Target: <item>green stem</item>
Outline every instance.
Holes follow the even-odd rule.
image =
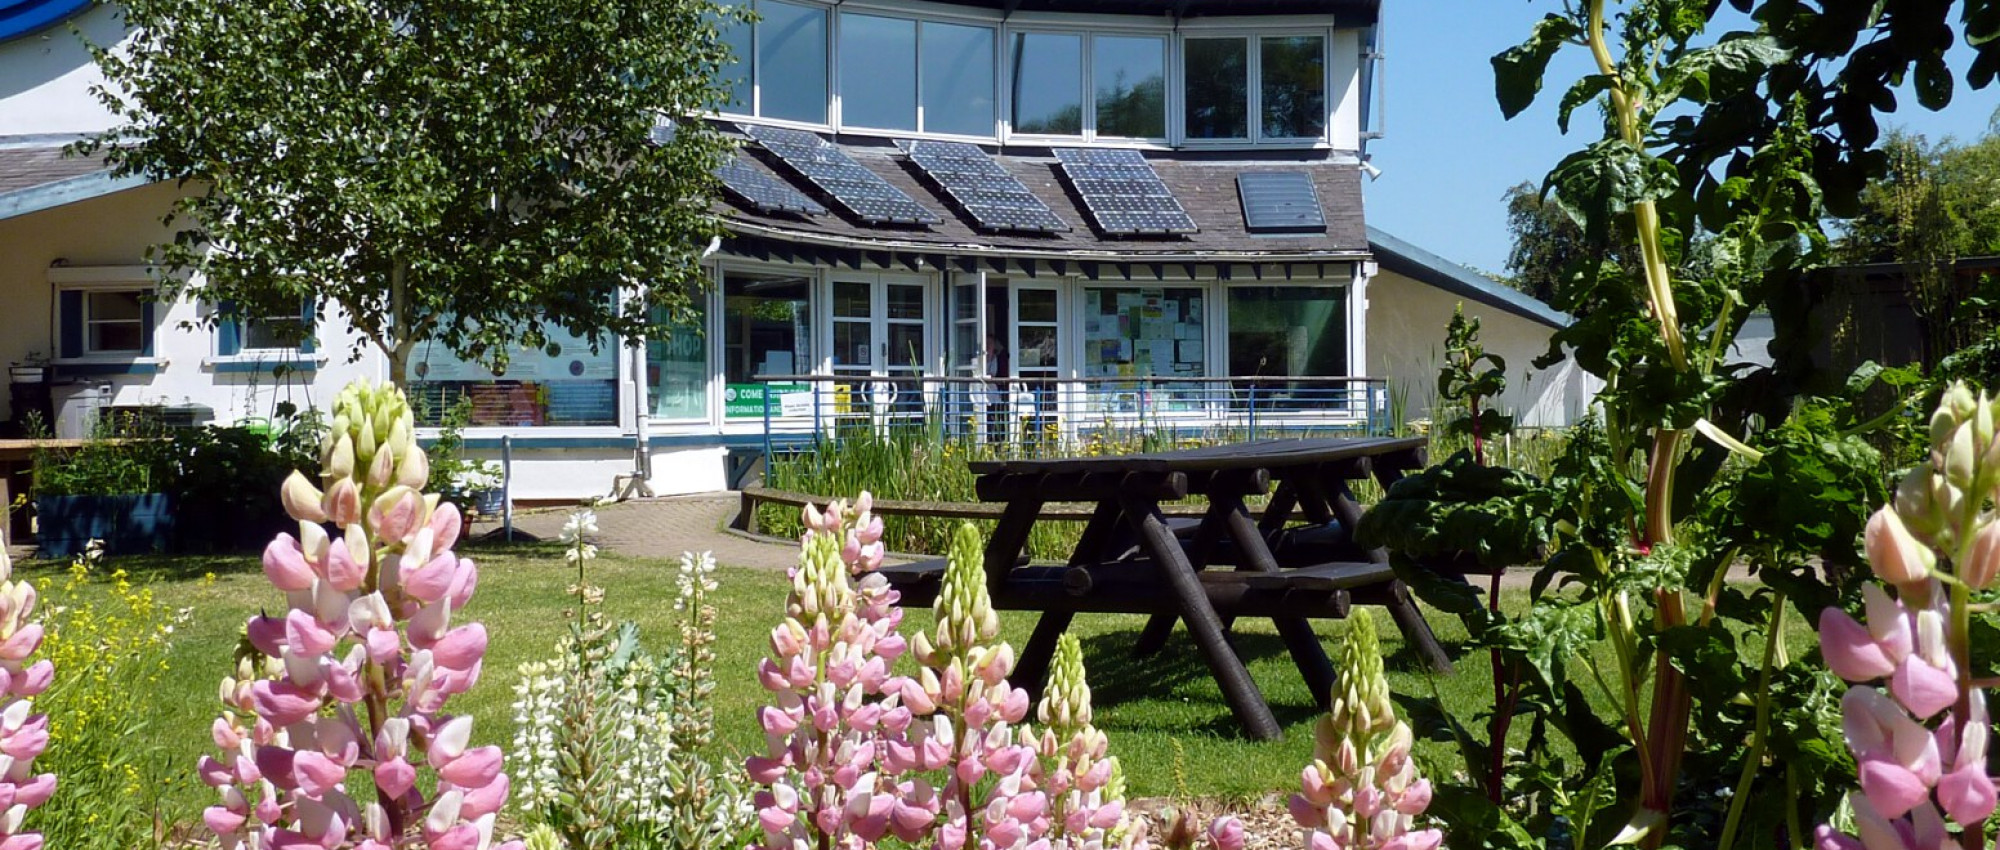
[[[1788,761],[1786,767],[1787,802],[1786,807],[1786,828],[1791,841],[1792,850],[1806,850],[1806,833],[1802,830],[1798,815],[1799,808],[1798,793],[1798,772],[1797,763]]]
[[[1732,847],[1756,774],[1762,765],[1771,708],[1771,682],[1777,650],[1782,638],[1782,631],[1786,610],[1784,592],[1775,592],[1773,606],[1759,679],[1755,718],[1750,749],[1745,758],[1739,779],[1734,791],[1719,845],[1719,850],[1727,850]]]

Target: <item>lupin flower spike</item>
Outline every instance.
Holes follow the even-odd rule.
[[[1834,607],[1820,614],[1820,640],[1829,668],[1851,684],[1842,701],[1843,729],[1858,766],[1858,790],[1848,795],[1858,834],[1847,835],[1822,824],[1814,835],[1818,850],[1929,850],[1947,846],[1947,819],[1966,826],[1983,825],[1996,808],[1995,784],[1986,771],[1990,723],[1983,690],[1963,690],[1960,667],[1970,659],[1953,657],[1955,606],[1965,605],[1963,589],[1947,594],[1946,578],[1976,590],[1991,586],[2000,564],[2000,523],[1982,507],[2000,491],[2000,439],[1993,426],[2000,413],[1993,400],[1958,383],[1947,391],[1929,426],[1933,447],[1927,463],[1918,465],[1899,484],[1894,504],[1875,513],[1865,533],[1866,552],[1876,576],[1896,588],[1896,599],[1876,585],[1864,586],[1866,625]]]
[[[1351,618],[1336,663],[1341,675],[1334,689],[1332,709],[1315,726],[1315,762],[1303,771],[1301,792],[1292,796],[1289,808],[1296,823],[1308,829],[1311,850],[1432,850],[1440,845],[1443,833],[1436,829],[1415,829],[1415,817],[1423,813],[1432,797],[1429,781],[1420,777],[1410,753],[1413,740],[1411,730],[1394,715],[1373,620],[1361,614]]]
[[[1108,738],[1092,725],[1091,693],[1086,681],[1080,644],[1074,636],[1066,633],[1059,638],[1052,662],[1049,683],[1037,713],[1043,728],[1038,747],[1047,793],[1051,799],[1053,839],[1057,844],[1076,847],[1119,846],[1131,828],[1127,818],[1120,783],[1113,783],[1119,775],[1118,759],[1108,755]],[[1242,829],[1238,823],[1235,833],[1239,849]],[[1144,847],[1143,835],[1135,844]]]
[[[452,628],[452,614],[465,606],[477,585],[477,566],[451,551],[463,527],[457,508],[421,491],[428,478],[428,459],[415,441],[413,416],[400,389],[360,381],[339,393],[317,483],[294,471],[280,493],[288,514],[300,523],[298,537],[281,533],[263,552],[266,577],[287,597],[283,615],[254,617],[245,631],[252,649],[221,689],[226,711],[211,731],[221,754],[201,760],[199,774],[221,797],[203,816],[225,849],[305,846],[336,850],[486,850],[494,846],[494,819],[509,795],[499,747],[471,747],[471,718],[442,712],[446,699],[470,689],[480,677],[488,633],[476,622]],[[376,798],[365,803],[347,795],[347,778],[356,771],[370,774]],[[436,781],[419,783],[419,769],[433,770]],[[520,841],[507,841],[500,850],[519,850]]]
[[[0,751],[9,757],[0,773],[0,797],[12,801],[0,823],[0,850],[39,850],[44,846],[41,833],[22,830],[25,815],[52,797],[58,778],[52,773],[35,774],[32,764],[49,744],[49,718],[44,714],[33,714],[32,698],[46,690],[53,681],[53,666],[49,660],[28,661],[42,643],[43,628],[34,616],[38,596],[30,582],[11,579],[12,562],[5,550],[4,528],[0,528]]]

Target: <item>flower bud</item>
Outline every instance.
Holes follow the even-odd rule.
[[[325,465],[325,474],[329,481],[334,481],[351,478],[355,472],[356,452],[355,445],[347,434],[339,434]]]
[[[1959,577],[1974,589],[1984,590],[1993,584],[1996,574],[2000,574],[2000,519],[1992,519],[1980,528],[1974,537],[1965,562],[1959,568]]]
[[[303,474],[295,470],[285,481],[281,490],[281,500],[287,514],[292,518],[299,521],[316,523],[325,522],[327,518],[321,503],[323,498],[322,492],[311,484]]]
[[[1867,524],[1864,539],[1867,555],[1874,572],[1885,581],[1897,585],[1905,585],[1929,578],[1935,555],[1912,536],[1895,510],[1884,508],[1877,511]]]
[[[412,489],[421,490],[428,483],[430,467],[427,454],[420,446],[411,445],[400,454],[401,460],[397,465],[395,483]]]

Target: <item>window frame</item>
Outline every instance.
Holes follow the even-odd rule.
[[[1005,27],[1001,33],[998,83],[1004,98],[999,109],[1005,144],[1050,144],[1059,146],[1107,144],[1111,146],[1167,149],[1173,146],[1176,135],[1175,113],[1180,102],[1177,41],[1171,29],[1162,27],[1090,25],[1034,21]],[[1165,120],[1162,127],[1163,135],[1155,137],[1108,136],[1098,133],[1095,72],[1096,66],[1096,42],[1099,37],[1158,38],[1162,48]],[[1076,36],[1080,43],[1079,91],[1081,128],[1078,134],[1024,133],[1014,129],[1013,66],[1012,38],[1024,34]]]
[[[86,358],[105,358],[128,359],[147,356],[151,347],[148,317],[152,311],[146,307],[154,291],[150,288],[130,287],[95,287],[84,291],[81,301],[81,355]],[[139,309],[137,316],[126,318],[100,318],[95,315],[94,302],[98,296],[132,294]],[[101,326],[130,326],[137,331],[138,348],[100,348],[95,345],[96,331]]]
[[[163,361],[156,355],[163,312],[158,298],[159,288],[150,268],[142,266],[64,267],[49,268],[48,274],[51,296],[51,343],[55,356],[52,361],[55,366],[112,366],[123,372],[146,374],[156,372]],[[141,292],[139,324],[142,344],[138,350],[93,350],[90,346],[89,294],[108,292]]]
[[[831,64],[834,70],[829,129],[866,135],[900,138],[927,138],[992,142],[999,139],[1003,116],[1000,111],[1002,81],[999,74],[1004,26],[1001,21],[967,17],[914,14],[904,9],[888,9],[863,5],[842,5],[834,7]],[[912,71],[915,99],[915,130],[877,127],[848,121],[841,75],[846,72],[840,60],[848,15],[857,15],[910,22],[914,25],[913,66]],[[970,134],[931,129],[926,107],[925,32],[929,25],[969,27],[985,30],[989,36],[988,47],[994,53],[988,68],[989,75],[987,97],[993,105],[986,133]],[[753,76],[753,93],[757,89]]]
[[[1332,146],[1335,119],[1339,115],[1334,55],[1337,27],[1318,25],[1314,26],[1219,26],[1212,28],[1185,28],[1176,33],[1175,68],[1177,75],[1172,87],[1181,95],[1178,104],[1172,107],[1169,115],[1172,131],[1180,146],[1187,149],[1211,149],[1251,147],[1305,149],[1324,148]],[[1188,135],[1186,125],[1187,93],[1185,89],[1187,41],[1200,39],[1231,39],[1244,42],[1246,51],[1246,127],[1249,137],[1195,138]],[[1308,137],[1274,137],[1264,135],[1262,46],[1265,38],[1307,37],[1320,39],[1324,115],[1320,135]]]

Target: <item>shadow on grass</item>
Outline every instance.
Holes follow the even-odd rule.
[[[1232,739],[1246,738],[1242,726],[1226,708],[1226,700],[1199,650],[1184,629],[1178,629],[1157,654],[1135,658],[1131,650],[1141,634],[1137,628],[1090,635],[1081,639],[1094,705],[1114,716],[1099,723],[1107,728],[1146,729],[1205,733]],[[1228,639],[1247,667],[1280,667],[1286,675],[1298,676],[1284,643],[1274,634],[1231,632]],[[1118,712],[1120,706],[1136,708],[1148,703],[1170,703],[1184,700],[1205,702],[1224,707],[1222,714],[1190,726],[1171,713],[1145,710]],[[1279,725],[1287,727],[1313,719],[1320,711],[1312,702],[1273,697],[1273,688],[1259,684]],[[1302,689],[1284,688],[1279,691],[1288,694]]]

